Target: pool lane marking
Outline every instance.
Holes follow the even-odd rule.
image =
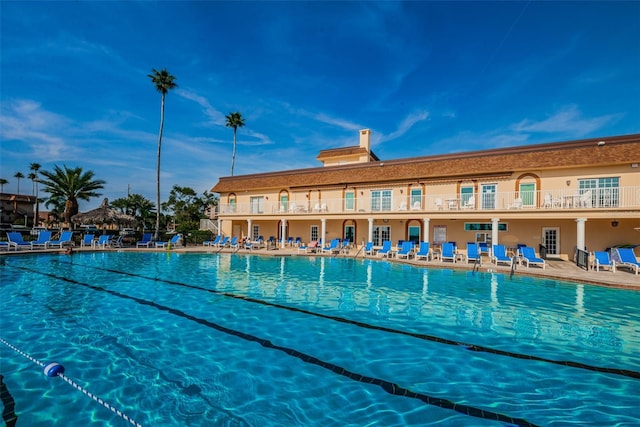
[[[21,266],[15,266],[16,268],[84,287],[120,298],[133,301],[141,305],[148,306],[200,324],[204,326],[248,341],[257,343],[266,348],[276,350],[306,362],[331,371],[339,375],[361,383],[376,385],[386,392],[393,395],[417,399],[429,405],[451,410],[472,417],[498,421],[525,427],[539,427],[525,419],[515,418],[499,413],[454,402],[450,400],[419,393],[382,379],[363,375],[350,371],[338,365],[330,363],[291,348],[277,345],[266,339],[225,327],[205,319],[194,316],[174,308],[98,286],[81,282],[65,277]]]
[[[623,376],[640,379],[640,372],[631,370],[605,367],[590,365],[578,362],[549,359],[537,356],[529,355],[472,344],[462,342],[431,335],[389,328],[340,317],[332,316],[303,309],[279,304],[244,296],[174,281],[158,278],[153,278],[133,273],[106,268],[80,264],[74,264],[82,267],[91,268],[104,271],[180,286],[241,300],[305,314],[373,330],[408,336],[418,339],[435,342],[442,344],[466,347],[467,350],[492,354],[526,360],[536,361],[598,372]]]

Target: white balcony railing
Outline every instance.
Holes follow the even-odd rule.
[[[311,202],[305,198],[301,200],[294,199],[287,202],[271,202],[265,198],[259,202],[256,198],[253,203],[219,204],[220,215],[271,215],[275,214],[298,215],[305,215],[322,213],[341,214],[375,213],[382,212],[421,212],[425,213],[447,211],[489,211],[543,209],[547,210],[640,209],[640,187],[619,187],[619,188],[572,190],[561,189],[525,192],[498,192],[474,194],[428,194],[417,198],[398,195],[394,197],[372,199],[368,194],[355,199],[324,199],[318,202]]]

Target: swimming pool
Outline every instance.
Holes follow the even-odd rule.
[[[13,256],[0,258],[1,338],[37,360],[64,364],[68,377],[145,426],[399,426],[436,424],[468,426],[515,425],[637,425],[637,398],[640,394],[640,292],[628,291],[501,274],[420,268],[381,261],[324,257],[276,257],[234,254],[182,254],[167,252],[93,253],[66,255]],[[46,378],[39,366],[10,347],[0,344],[2,384],[15,403],[18,426],[52,425],[85,426],[90,422],[116,426],[129,424],[58,378]]]

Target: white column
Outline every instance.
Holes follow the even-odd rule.
[[[499,243],[498,235],[499,229],[498,231],[499,225],[499,218],[493,218],[491,219],[492,223],[492,245],[500,244]]]
[[[423,241],[428,242],[429,242],[430,234],[430,229],[429,231],[430,223],[430,219],[428,218],[423,218]]]
[[[218,221],[218,235],[221,235],[222,233],[222,219],[219,218]]]
[[[585,218],[578,218],[575,220],[577,224],[577,237],[576,244],[577,248],[582,250],[586,250],[585,245],[585,222],[588,220]]]
[[[252,240],[252,219],[247,219],[248,227],[247,237],[251,240]]]
[[[321,237],[320,235],[321,241],[321,246],[324,246],[326,238],[326,218],[322,218],[321,221]]]
[[[373,228],[374,218],[368,218],[368,240],[366,241],[371,242],[373,239]]]
[[[287,221],[284,217],[282,220],[281,218],[281,248],[285,248],[286,237],[285,232],[286,234],[286,227]]]

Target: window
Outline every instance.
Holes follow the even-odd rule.
[[[464,231],[492,231],[492,223],[464,223]],[[498,231],[508,231],[507,224],[505,223],[498,223]]]
[[[462,206],[466,206],[470,198],[473,196],[474,190],[473,186],[465,186],[460,188],[461,207]]]
[[[235,196],[229,199],[229,212],[232,213],[236,213],[237,206],[236,205],[236,200]]]
[[[353,225],[346,225],[344,231],[344,238],[348,240],[349,240],[349,242],[353,243],[355,238],[355,226]]]
[[[578,180],[578,184],[579,194],[582,195],[590,191],[591,199],[590,206],[599,207],[615,207],[619,206],[619,177],[601,177],[603,178],[581,179]]]
[[[344,208],[346,210],[354,210],[355,208],[355,193],[352,191],[348,191],[345,193]]]
[[[390,226],[374,226],[372,232],[373,230],[373,242],[374,246],[382,246],[383,241],[390,240]]]
[[[288,199],[288,195],[284,194],[283,193],[280,197],[280,212],[287,212],[289,207]]]
[[[408,229],[408,240],[412,242],[417,245],[418,245],[421,239],[421,227],[419,226],[409,226]]]
[[[319,241],[319,227],[316,225],[312,225],[310,229],[310,241]]]
[[[412,188],[410,194],[410,205],[412,209],[420,209],[422,205],[422,190],[419,188]]]
[[[496,188],[496,184],[483,184],[482,187],[482,209],[488,210],[496,208],[495,203]]]
[[[392,204],[392,190],[373,190],[371,193],[371,211],[390,211]]]
[[[531,207],[535,206],[535,199],[536,187],[535,183],[521,183],[519,190],[519,195],[522,201],[522,205]]]
[[[260,234],[259,233],[259,225],[252,225],[252,229],[250,238],[252,239],[250,240],[257,241],[258,239]]]
[[[250,213],[257,214],[262,214],[264,211],[264,197],[260,196],[256,197],[251,197],[250,200]]]

